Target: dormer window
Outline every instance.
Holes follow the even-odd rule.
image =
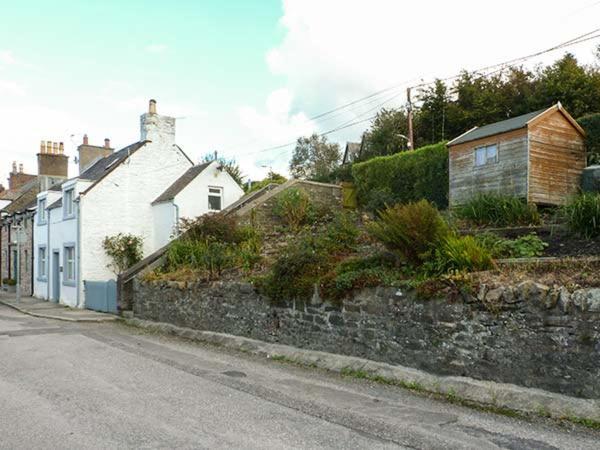
[[[74,189],[71,189],[64,191],[63,202],[63,209],[65,218],[73,217],[74,215]]]

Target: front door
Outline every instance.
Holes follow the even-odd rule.
[[[59,303],[60,298],[60,255],[58,251],[54,251],[52,259],[52,301]]]

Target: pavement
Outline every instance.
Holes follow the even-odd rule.
[[[313,449],[318,448],[371,449],[393,448],[430,449],[598,449],[600,433],[585,428],[539,419],[529,422],[445,403],[398,388],[340,376],[325,371],[308,369],[161,334],[153,334],[116,322],[70,322],[32,317],[0,304],[0,449],[173,448]]]
[[[38,299],[34,297],[22,297],[18,302],[14,294],[9,294],[4,292],[0,292],[0,304],[10,307],[25,314],[35,317],[52,319],[73,322],[96,322],[113,321],[117,319],[115,315],[92,311],[87,309],[73,308],[64,305],[49,301]]]

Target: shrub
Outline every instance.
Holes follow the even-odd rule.
[[[102,246],[106,254],[112,261],[107,267],[111,268],[117,274],[126,270],[142,260],[143,256],[143,238],[130,234],[118,233],[117,235],[105,237],[102,243]]]
[[[581,117],[578,122],[586,132],[586,147],[588,154],[588,164],[600,164],[600,113],[596,113]]]
[[[210,280],[218,278],[224,269],[235,266],[236,261],[234,250],[230,244],[208,240],[201,241],[183,240],[177,240],[172,242],[167,252],[166,257],[167,261],[166,266],[169,271],[177,271],[183,268],[187,268],[204,271]]]
[[[273,213],[282,220],[291,230],[296,231],[304,224],[309,221],[314,210],[308,195],[304,191],[294,188],[290,188],[281,193],[277,198]]]
[[[321,247],[326,251],[332,253],[346,252],[355,249],[360,232],[355,223],[355,219],[352,214],[345,212],[339,212],[334,215],[330,223],[326,225],[324,232],[318,237],[317,245]]]
[[[584,193],[572,199],[563,209],[563,212],[567,223],[571,231],[587,239],[589,239],[600,236],[600,194],[596,193]]]
[[[436,248],[434,258],[428,264],[427,269],[431,272],[438,274],[442,274],[455,271],[457,272],[466,271],[470,272],[490,269],[493,265],[492,257],[488,251],[472,236],[463,236],[449,235],[441,241],[440,245]]]
[[[256,280],[257,287],[261,293],[276,302],[287,300],[306,300],[312,295],[314,286],[318,281],[319,275],[327,270],[328,258],[307,242],[291,245],[277,258],[268,275]]]
[[[232,216],[227,216],[223,214],[206,214],[194,219],[186,219],[184,218],[180,220],[180,230],[182,234],[182,238],[194,241],[199,241],[212,240],[220,242],[233,243],[238,243],[244,240],[246,231],[239,228],[236,219]]]
[[[477,195],[464,205],[458,206],[454,212],[458,218],[465,220],[475,225],[480,226],[484,225],[489,226],[536,225],[540,223],[540,216],[535,205],[527,203],[525,200],[515,197],[498,194],[486,193]]]
[[[16,286],[16,280],[11,278],[4,278],[2,281],[4,285],[11,286]]]
[[[425,199],[433,203],[439,208],[444,209],[448,204],[448,151],[444,142],[411,151],[402,152],[389,156],[377,157],[361,163],[352,164],[352,173],[357,189],[359,202],[372,208],[380,209],[385,204],[414,202]]]
[[[492,233],[484,233],[476,236],[477,241],[487,250],[488,250],[493,258],[528,258],[541,256],[548,244],[541,240],[535,233],[531,233],[513,240],[503,238]]]
[[[414,266],[419,266],[426,260],[432,249],[438,242],[448,235],[449,229],[434,205],[424,199],[416,203],[410,203],[406,205],[398,205],[380,212],[380,218],[367,226],[370,233],[401,259]]]

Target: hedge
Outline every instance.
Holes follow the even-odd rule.
[[[594,164],[600,164],[600,113],[595,113],[578,118],[578,122],[585,131],[586,133],[586,145],[589,156],[589,163]]]
[[[375,210],[382,208],[385,204],[414,202],[422,199],[426,199],[436,204],[438,208],[443,209],[447,208],[449,183],[448,170],[448,151],[445,141],[411,151],[407,151],[388,156],[377,157],[352,166],[352,173],[357,189],[359,202],[368,209]]]

